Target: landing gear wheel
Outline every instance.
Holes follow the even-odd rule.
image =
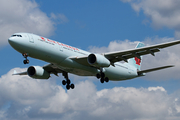
[[[102,83],[104,83],[104,78],[101,78],[100,81]]]
[[[67,81],[68,86],[71,82],[68,78]]]
[[[105,81],[108,82],[109,82],[109,78],[107,77],[105,77]]]
[[[27,64],[27,61],[25,60],[22,62],[25,64]]]
[[[105,77],[105,73],[103,71],[101,67],[100,71],[101,69],[100,73],[97,73],[96,76],[98,78],[100,78],[100,82],[102,83],[107,82],[109,82],[109,78],[107,77]]]
[[[29,60],[27,59],[28,60],[24,60],[23,63],[25,64],[29,64]]]
[[[101,78],[101,75],[99,73],[96,75],[97,79]]]
[[[105,75],[102,71],[101,76],[102,79],[103,77],[104,79]]]
[[[66,89],[69,90],[70,88],[73,89],[75,88],[75,85],[73,84],[71,84],[71,82],[68,77],[68,73],[67,72],[63,72],[62,74],[66,80],[63,80],[62,83],[64,85],[66,85]]]
[[[66,85],[66,89],[69,90],[70,89],[70,85]]]
[[[62,82],[63,85],[66,85],[66,81],[64,79]]]
[[[73,84],[72,83],[70,87],[72,88],[70,89],[73,89],[75,88],[75,85]]]
[[[29,60],[27,58],[26,63],[27,64],[29,64]]]
[[[29,60],[27,59],[28,55],[29,54],[26,53],[22,54],[25,59],[23,62],[25,64],[29,64]]]

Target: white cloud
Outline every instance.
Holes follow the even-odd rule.
[[[101,48],[94,46],[90,46],[89,49],[90,52],[98,53],[102,53],[116,51],[122,50],[131,49],[135,47],[137,45],[138,41],[136,41],[132,42],[126,39],[127,40],[122,41],[118,40],[112,41],[110,42],[108,47],[103,46],[105,47],[99,47]]]
[[[55,22],[59,24],[67,23],[69,21],[67,17],[63,14],[57,14],[51,13],[51,18],[57,21]]]
[[[139,13],[142,9],[143,12],[152,22],[153,27],[158,29],[163,27],[167,27],[175,30],[175,35],[178,39],[180,36],[179,34],[180,30],[180,10],[179,5],[180,7],[180,1],[178,0],[136,0],[121,0],[119,1],[126,2],[130,3],[132,7],[135,11]]]
[[[33,0],[1,0],[0,3],[0,28],[1,42],[0,46],[6,45],[7,44],[7,40],[13,33],[20,32],[28,32],[38,34],[44,36],[49,36],[53,34],[55,29],[55,24],[60,21],[59,25],[60,24],[68,21],[68,20],[65,15],[61,14],[57,14],[52,13],[55,18],[56,16],[56,19],[52,17],[51,18],[47,16],[44,12],[40,10],[38,4]],[[58,22],[57,20],[58,18]]]
[[[98,119],[102,119],[107,120],[112,119],[116,120],[123,119],[131,120],[129,119],[140,120],[151,120],[164,119],[168,120],[172,119],[177,120],[179,119],[180,107],[179,95],[180,91],[178,90],[174,93],[169,95],[163,87],[140,88],[126,87],[128,88],[121,87],[117,87],[110,89],[97,90],[95,85],[90,81],[86,81],[80,82],[76,84],[76,88],[67,92],[60,86],[56,84],[54,80],[51,79],[47,81],[38,80],[32,79],[27,76],[12,76],[13,70],[4,75],[0,77],[0,108],[0,119],[7,120],[12,119],[16,120],[16,119],[20,120],[25,119],[29,120],[34,119],[38,120],[43,119],[60,119],[64,120],[71,119],[77,120],[86,118],[87,120]],[[15,68],[19,72],[23,71],[26,69]]]
[[[148,90],[151,91],[157,91],[158,90],[166,92],[166,90],[162,87],[158,86],[156,87],[149,87]]]

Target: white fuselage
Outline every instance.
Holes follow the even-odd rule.
[[[96,74],[100,72],[100,70],[92,66],[77,63],[77,62],[69,58],[72,57],[76,57],[76,56],[80,57],[87,56],[91,53],[62,43],[55,41],[42,37],[33,34],[25,33],[19,33],[22,35],[21,37],[15,36],[10,37],[9,40],[10,45],[19,52],[22,53],[28,53],[28,56],[45,61],[51,63],[55,65],[60,69],[69,73],[70,73],[82,76],[96,76]],[[104,66],[103,71],[107,77],[111,80],[115,80],[116,81],[120,80],[124,80],[133,78],[138,77],[136,68],[132,66],[127,63],[125,63],[116,62],[113,67],[111,64],[109,67],[105,67]]]

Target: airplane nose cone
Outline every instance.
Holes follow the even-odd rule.
[[[9,43],[13,41],[12,38],[9,38],[8,41]]]
[[[17,44],[17,40],[16,40],[12,37],[11,36],[8,40],[9,44],[13,47]]]
[[[11,36],[8,40],[8,41],[10,45],[13,41],[13,40]]]

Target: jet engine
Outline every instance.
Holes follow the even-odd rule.
[[[41,67],[39,66],[30,66],[27,71],[28,75],[33,78],[38,79],[48,79],[50,77],[50,73],[49,73]]]
[[[109,67],[110,66],[110,62],[107,58],[102,55],[98,54],[90,54],[87,59],[88,63],[93,66],[98,67]]]

